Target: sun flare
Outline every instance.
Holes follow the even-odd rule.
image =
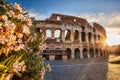
[[[120,44],[120,35],[119,35],[116,33],[107,33],[107,42],[109,46],[116,45]]]

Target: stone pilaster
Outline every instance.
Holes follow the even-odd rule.
[[[71,34],[70,37],[72,43],[74,40],[74,33],[72,29],[71,31]]]
[[[82,36],[81,38],[82,32],[79,31],[79,43],[82,43]]]
[[[80,48],[80,59],[83,59],[83,50],[84,49]]]
[[[62,42],[65,42],[65,30],[62,30]]]
[[[74,55],[74,49],[71,49],[71,57],[73,60],[75,56]]]
[[[88,33],[86,31],[85,40],[86,38],[86,43],[88,43]]]
[[[88,47],[87,52],[87,57],[90,58],[89,49]]]
[[[54,39],[54,31],[53,29],[51,35],[52,39]]]
[[[92,43],[96,43],[94,41],[94,34],[92,34]]]
[[[96,35],[96,43],[98,43],[98,35]]]
[[[55,60],[55,55],[49,55],[49,60]]]

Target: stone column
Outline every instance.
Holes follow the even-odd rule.
[[[87,50],[87,57],[90,58],[89,49],[88,47]]]
[[[96,35],[96,43],[98,43],[98,35]]]
[[[62,30],[62,42],[65,42],[65,30]]]
[[[73,60],[75,56],[74,55],[74,49],[71,49],[71,57]]]
[[[51,36],[53,40],[54,38],[54,31],[53,29],[51,35],[53,36]]]
[[[43,35],[45,41],[47,37],[46,36],[46,31],[45,32],[44,30]]]
[[[82,37],[81,36],[82,34],[80,33],[83,33],[79,31],[79,43],[82,43]]]
[[[74,33],[72,29],[71,31],[71,34],[70,37],[72,43],[74,40]]]
[[[96,43],[94,41],[94,34],[92,34],[92,43]]]
[[[94,47],[93,49],[94,55],[94,59],[96,56],[96,52]]]
[[[83,59],[83,50],[84,49],[80,48],[80,59]]]
[[[86,32],[85,39],[86,39],[86,43],[88,43],[88,32]]]
[[[100,57],[100,51],[98,47],[98,57]]]

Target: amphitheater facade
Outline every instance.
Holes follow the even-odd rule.
[[[104,28],[100,25],[97,23],[88,23],[86,19],[81,18],[73,16],[58,14],[52,14],[51,17],[45,20],[40,20],[35,24],[36,30],[42,32],[44,36],[44,40],[46,44],[47,45],[45,50],[42,52],[42,56],[46,58],[48,60],[59,60],[76,59],[93,58],[106,58],[108,56],[107,49],[106,36],[106,32]]]

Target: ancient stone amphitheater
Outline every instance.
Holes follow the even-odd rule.
[[[43,32],[44,36],[44,38],[46,45],[47,45],[45,50],[42,52],[42,56],[46,58],[48,60],[59,60],[76,59],[93,58],[104,58],[108,56],[107,50],[106,37],[106,32],[104,28],[100,25],[96,23],[88,23],[85,19],[73,16],[64,15],[60,14],[52,14],[51,17],[45,20],[40,20],[35,24],[37,32],[38,31]]]

